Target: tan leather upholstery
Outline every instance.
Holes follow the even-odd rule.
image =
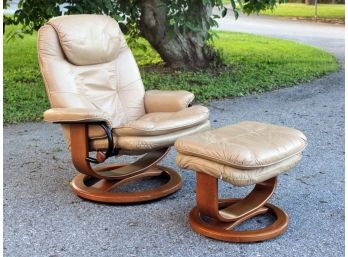
[[[111,119],[108,114],[100,110],[94,110],[83,108],[53,108],[44,112],[44,120],[48,122],[64,123],[85,122],[95,122],[102,121],[107,122],[107,124],[111,125],[112,123]]]
[[[48,22],[56,31],[60,41],[60,44],[69,62],[76,65],[90,65],[108,62],[114,60],[119,52],[121,46],[124,42],[123,36],[115,20],[110,18],[96,19],[90,17],[90,15],[78,15],[80,16],[71,15],[69,16],[65,16],[63,20],[61,17],[53,18]],[[81,24],[83,24],[89,28],[88,30],[81,29]]]
[[[137,119],[145,114],[145,110],[143,102],[144,94],[144,90],[139,71],[132,54],[126,43],[117,23],[109,17],[100,15],[74,15],[75,24],[79,24],[79,29],[77,33],[74,29],[71,32],[68,25],[72,22],[70,16],[64,16],[55,18],[39,30],[38,51],[39,49],[39,62],[51,104],[53,108],[87,108],[93,110],[102,110],[110,115],[112,122],[112,126],[115,127],[133,120]],[[84,35],[89,31],[95,31],[101,28],[95,28],[93,24],[99,24],[100,22],[114,24],[113,29],[118,33],[122,40],[117,56],[112,61],[99,64],[83,65],[78,66],[73,64],[66,59],[63,45],[65,41],[59,41],[62,37],[66,37],[66,34],[78,33],[74,37],[76,44],[84,39]],[[60,28],[66,28],[64,35],[62,29],[56,31],[50,22],[59,23]],[[102,48],[104,43],[97,41],[95,47]],[[91,20],[86,24],[84,23],[86,19]],[[84,59],[84,54],[79,57]],[[80,40],[77,39],[80,34]],[[84,24],[83,28],[80,24]]]
[[[142,136],[161,135],[177,131],[186,128],[192,127],[207,121],[209,115],[209,111],[206,107],[200,106],[193,106],[193,107],[174,112],[167,112],[151,113],[147,114],[136,120],[125,124],[115,129],[116,135],[121,136]]]
[[[230,125],[222,128],[211,130],[180,138],[176,141],[175,146],[179,153],[177,157],[177,163],[180,167],[206,173],[216,177],[220,177],[224,180],[238,186],[254,184],[268,179],[288,170],[294,166],[300,161],[302,152],[307,144],[307,140],[303,133],[295,129],[257,122],[246,121],[235,125]]]
[[[165,147],[166,146],[173,145],[176,139],[185,136],[209,129],[210,127],[210,123],[207,119],[205,122],[198,125],[170,133],[156,136],[121,136],[117,138],[117,144],[121,149],[132,150],[143,150],[147,149],[148,150]]]
[[[124,150],[145,152],[151,150],[168,146],[173,145],[176,139],[180,137],[203,131],[210,129],[210,123],[207,119],[203,122],[195,126],[165,134],[156,136],[117,136],[115,130],[113,130],[114,144],[114,148],[119,148]],[[106,150],[108,146],[108,142],[106,138],[105,133],[101,127],[97,126],[89,126],[90,149],[95,150]],[[70,149],[70,135],[69,124],[63,124],[64,134],[67,139],[68,148]]]
[[[238,169],[230,166],[220,164],[209,160],[191,156],[184,155],[179,153],[176,158],[176,162],[178,163],[181,168],[193,170],[199,172],[203,172],[210,175],[221,179],[236,186],[243,186],[252,185],[264,181],[281,174],[291,169],[297,165],[301,159],[301,155],[296,155],[289,158],[283,161],[269,166],[256,168],[251,170]]]
[[[208,131],[184,138],[179,139],[175,144],[176,149],[181,153],[194,156],[200,157],[211,160],[218,163],[244,169],[263,167],[277,163],[294,155],[301,153],[306,146],[306,138],[303,133],[295,129],[263,123],[246,121],[238,124],[228,126]]]
[[[174,112],[182,110],[188,107],[193,100],[195,96],[191,93],[186,91],[171,91],[149,90],[151,91],[146,91],[144,99],[146,113],[161,112]]]
[[[100,15],[73,15],[53,18],[39,30],[38,41],[39,64],[52,109],[45,113],[45,120],[52,122],[64,122],[63,127],[64,133],[70,148],[70,126],[66,122],[84,121],[88,122],[102,120],[108,122],[114,133],[114,145],[118,147],[124,147],[135,150],[138,145],[140,150],[154,147],[171,145],[178,136],[206,129],[208,123],[208,111],[205,107],[199,106],[187,108],[188,104],[194,99],[193,94],[185,91],[151,91],[145,94],[144,88],[136,62],[116,21],[108,16]],[[107,148],[107,140],[103,129],[96,125],[90,125],[88,130],[91,150]],[[146,114],[145,108],[151,113]]]

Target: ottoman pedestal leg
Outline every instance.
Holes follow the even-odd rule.
[[[234,242],[253,242],[266,240],[277,236],[286,231],[288,224],[288,215],[282,210],[266,201],[272,196],[275,189],[277,181],[276,177],[267,180],[261,183],[256,184],[253,190],[243,199],[218,199],[218,182],[217,178],[211,176],[201,172],[197,172],[196,196],[197,206],[191,210],[189,217],[189,221],[193,230],[205,236],[219,240]],[[239,231],[234,230],[239,224],[255,216],[267,213],[272,214],[275,218],[274,223],[266,227],[257,230]]]

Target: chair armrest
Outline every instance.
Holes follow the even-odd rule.
[[[159,112],[175,112],[187,108],[194,98],[193,94],[187,91],[179,90],[181,91],[167,91],[155,90],[151,90],[145,92],[144,100],[146,113]]]
[[[106,122],[110,126],[112,126],[112,122],[110,116],[106,113],[102,111],[84,108],[53,108],[44,112],[44,120],[48,122],[59,123],[81,123],[102,122]]]

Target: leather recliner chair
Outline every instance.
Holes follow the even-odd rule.
[[[61,123],[75,168],[81,173],[72,180],[73,191],[82,198],[100,202],[121,203],[142,202],[166,196],[180,189],[182,183],[181,176],[171,168],[156,165],[166,154],[177,138],[207,129],[211,126],[208,119],[209,113],[208,109],[202,106],[189,106],[195,95],[185,91],[145,91],[136,62],[116,21],[108,16],[100,15],[72,15],[53,18],[39,30],[38,43],[39,63],[51,106],[44,114],[44,121]],[[130,181],[146,177],[158,177],[166,177],[167,182],[154,189],[137,192],[116,192],[115,188]],[[133,164],[107,164],[103,163],[108,157],[122,155],[144,155]]]

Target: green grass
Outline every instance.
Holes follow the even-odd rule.
[[[281,4],[276,7],[273,11],[269,10],[261,12],[262,15],[276,16],[285,17],[296,17],[303,18],[314,17],[315,13],[315,5],[309,5],[297,3],[288,3],[286,4]],[[345,5],[341,4],[318,4],[318,18],[329,19],[345,19]]]
[[[215,41],[215,46],[219,49],[223,49],[223,59],[226,66],[219,69],[213,68],[202,71],[192,72],[179,71],[175,72],[169,69],[164,68],[160,58],[151,48],[146,52],[139,49],[132,49],[140,67],[146,89],[168,89],[172,90],[183,89],[193,92],[196,96],[196,100],[202,102],[213,99],[245,95],[255,92],[262,92],[307,81],[338,69],[338,64],[333,56],[319,49],[289,41],[238,33],[218,32],[219,37]],[[11,123],[42,120],[42,114],[49,106],[45,90],[38,67],[36,48],[36,34],[4,44],[4,123]]]

